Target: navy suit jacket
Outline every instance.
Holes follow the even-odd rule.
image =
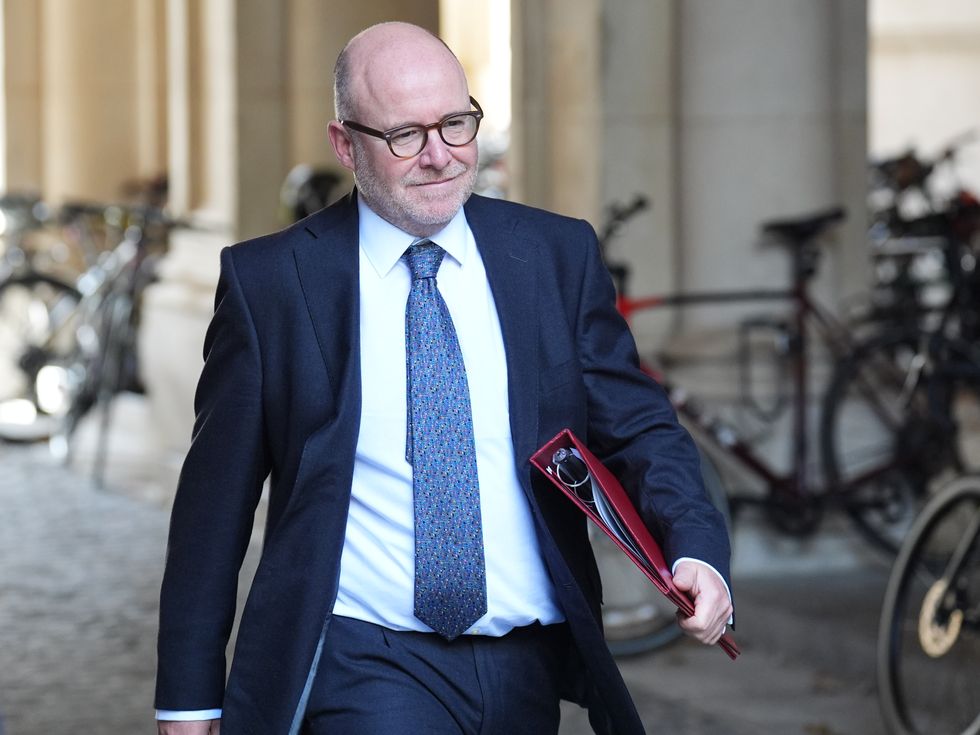
[[[214,316],[205,340],[205,362],[195,399],[196,423],[174,502],[162,594],[156,707],[162,709],[191,710],[223,707],[223,735],[296,733],[336,595],[360,416],[359,354],[358,217],[354,194],[287,229],[223,250]],[[702,491],[697,450],[677,420],[664,392],[639,369],[633,338],[614,306],[614,290],[601,259],[594,231],[587,223],[519,205],[472,195],[464,210],[483,259],[502,328],[507,361],[511,426],[519,476],[534,518],[540,548],[572,633],[565,696],[588,706],[596,732],[642,733],[639,718],[603,639],[600,619],[601,586],[583,515],[530,468],[529,455],[563,428],[571,428],[619,476],[671,561],[683,555],[703,559],[728,577],[729,546],[724,524]],[[232,666],[226,682],[225,650],[235,617],[237,576],[251,533],[254,513],[265,477],[271,478],[263,552],[241,619]]]

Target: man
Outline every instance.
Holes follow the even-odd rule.
[[[565,426],[584,438],[630,490],[646,521],[662,536],[678,585],[694,594],[697,613],[680,624],[705,644],[717,642],[732,611],[727,588],[729,546],[724,526],[700,487],[697,454],[660,389],[638,370],[633,340],[618,314],[592,229],[586,223],[471,194],[477,170],[476,134],[481,114],[456,57],[438,38],[415,26],[392,22],[369,28],[348,43],[335,69],[336,119],[328,130],[338,160],[355,173],[356,191],[348,198],[277,234],[226,249],[197,397],[195,433],[175,498],[161,604],[157,712],[160,733],[357,733],[557,733],[560,696],[587,705],[597,733],[639,733],[643,728],[601,636],[600,586],[583,516],[529,467],[528,456]],[[264,550],[243,614],[227,684],[224,654],[234,617],[237,578],[263,481],[271,476]]]

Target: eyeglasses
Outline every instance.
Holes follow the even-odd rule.
[[[552,459],[555,475],[564,486],[575,493],[582,501],[590,505],[594,503],[590,472],[586,464],[573,449],[559,448],[553,455]]]
[[[411,158],[421,153],[427,143],[429,130],[437,129],[441,138],[447,146],[458,147],[468,144],[476,137],[483,114],[482,108],[474,98],[470,96],[469,101],[477,109],[463,113],[455,113],[448,115],[437,122],[428,125],[416,124],[403,125],[384,131],[377,130],[349,120],[339,121],[345,126],[353,130],[385,140],[392,154],[399,158]]]

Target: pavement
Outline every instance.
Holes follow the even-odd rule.
[[[45,445],[0,445],[0,714],[2,735],[135,735],[155,732],[152,716],[157,598],[162,568],[170,502],[180,458],[160,453],[150,438],[149,417],[142,399],[126,397],[117,407],[104,488],[91,482],[92,428],[83,426],[73,461],[67,466],[53,459]],[[874,674],[874,649],[878,612],[888,572],[888,561],[853,549],[849,528],[833,524],[809,540],[786,539],[750,517],[736,524],[734,578],[737,615],[736,637],[744,653],[733,663],[719,650],[682,640],[661,651],[619,660],[648,732],[676,735],[886,735],[878,713]],[[584,712],[570,705],[564,708],[561,735],[583,735],[590,732]],[[243,577],[253,568],[259,542],[256,534]]]

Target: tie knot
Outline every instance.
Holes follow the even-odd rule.
[[[434,278],[437,273],[445,252],[441,247],[428,240],[423,240],[411,245],[405,252],[404,257],[408,264],[411,272],[413,281],[421,279]]]

